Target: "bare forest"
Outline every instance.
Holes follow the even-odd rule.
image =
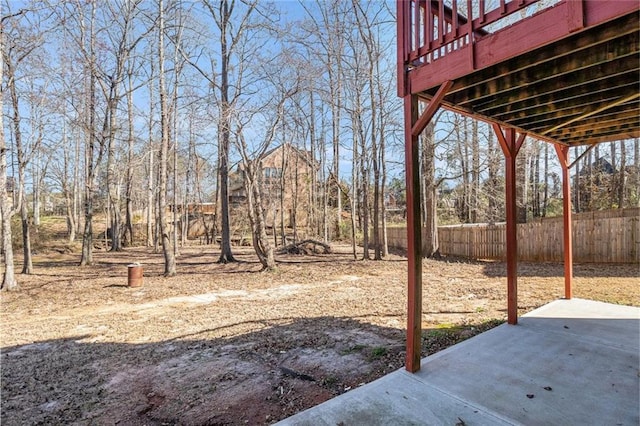
[[[386,226],[404,221],[402,109],[396,94],[394,5],[386,2],[294,2],[145,0],[125,1],[4,1],[2,11],[2,121],[0,175],[3,227],[3,289],[17,286],[13,252],[22,252],[22,274],[33,273],[31,240],[43,216],[65,216],[70,250],[77,251],[79,265],[92,265],[95,247],[116,252],[142,244],[163,252],[167,277],[175,274],[181,247],[194,240],[221,247],[220,263],[234,262],[233,245],[252,245],[265,270],[274,268],[276,248],[305,240],[350,242],[354,258],[381,259],[387,255]],[[493,134],[486,124],[443,111],[421,139],[424,221],[432,236],[429,256],[438,253],[437,224],[502,221],[503,213],[503,160]],[[573,152],[573,206],[578,211],[639,205],[639,141],[631,140]],[[519,220],[560,214],[561,200],[558,160],[548,144],[528,139],[519,157]],[[272,149],[289,146],[300,156],[281,155],[280,163],[266,167],[262,160]],[[308,170],[299,173],[302,156]]]
[[[404,329],[406,322],[406,255],[387,243],[387,228],[406,224],[404,110],[397,93],[395,2],[354,0],[196,0],[0,0],[0,215],[1,223],[2,423],[13,424],[269,424],[400,368],[404,361]],[[438,225],[504,221],[505,161],[491,126],[452,112],[440,111],[419,138],[422,222],[426,231],[423,357],[505,321],[504,264],[442,257],[439,252]],[[640,141],[635,139],[570,150],[572,205],[575,212],[640,206]],[[555,150],[548,144],[528,137],[517,157],[517,221],[562,215],[561,170]],[[576,266],[576,296],[638,306],[637,265],[584,265]],[[523,264],[520,315],[562,295],[562,265],[549,263]],[[127,265],[144,265],[144,285],[136,288],[127,282]]]

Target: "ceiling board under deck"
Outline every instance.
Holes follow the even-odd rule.
[[[571,146],[640,137],[639,100],[640,78],[640,28],[638,13],[632,13],[565,38],[548,45],[457,79],[442,103],[445,107],[490,121],[516,127],[521,131],[544,140],[552,140]],[[436,92],[432,89],[423,93],[429,98]]]

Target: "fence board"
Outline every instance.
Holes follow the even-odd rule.
[[[573,257],[576,262],[611,263],[640,263],[640,208],[629,208],[573,214]],[[495,224],[478,224],[443,226],[437,228],[441,254],[452,255],[476,259],[488,259],[505,260],[506,227],[504,223]],[[517,225],[518,250],[518,259],[524,261],[563,261],[563,221],[561,217],[535,219],[528,223]],[[388,240],[391,247],[406,248],[406,227],[388,229]],[[423,229],[423,241],[427,240]]]

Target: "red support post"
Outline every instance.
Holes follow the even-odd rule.
[[[564,256],[565,299],[572,299],[573,262],[572,247],[572,222],[571,201],[570,184],[569,167],[570,169],[569,147],[557,144],[554,145],[562,170],[563,196],[563,231],[564,236],[563,240]]]
[[[504,133],[499,124],[492,124],[505,157],[505,189],[506,195],[505,199],[506,205],[506,247],[507,281],[508,299],[507,303],[508,323],[513,325],[517,324],[517,241],[516,206],[516,159],[518,152],[524,141],[526,135],[522,134],[516,140],[516,131],[512,128],[507,128]]]
[[[417,372],[420,368],[421,355],[422,303],[422,243],[421,232],[420,195],[419,157],[418,146],[418,135],[412,134],[412,127],[417,120],[418,108],[418,100],[416,95],[409,95],[404,97],[405,145],[406,191],[407,224],[408,288],[407,333],[406,368],[411,373]]]
[[[408,2],[398,1],[396,10],[397,16],[397,74],[398,80],[397,89],[399,97],[404,97],[406,94],[406,81],[405,62],[406,62],[410,51],[406,38],[407,29],[406,31],[407,24],[406,20],[407,16],[406,8],[408,7]]]

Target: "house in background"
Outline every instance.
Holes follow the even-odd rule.
[[[261,158],[260,163],[262,172],[260,181],[263,207],[267,226],[274,229],[287,228],[306,229],[310,224],[310,217],[312,190],[319,167],[308,151],[302,150],[289,143],[284,143],[266,152]],[[246,193],[244,185],[243,173],[241,168],[230,176],[230,203],[233,208],[246,208]]]

